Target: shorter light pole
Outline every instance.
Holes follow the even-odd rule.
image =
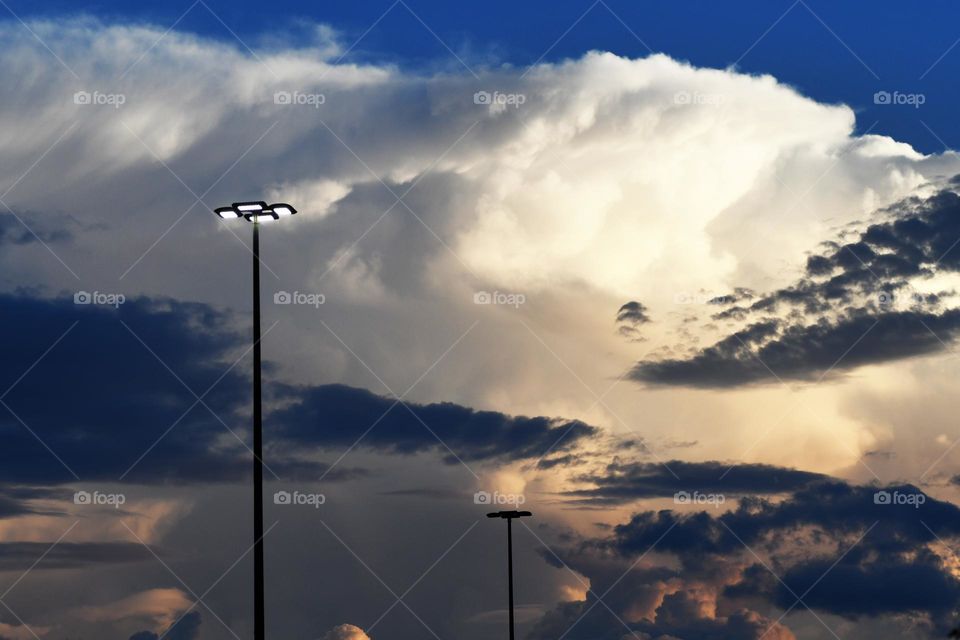
[[[509,604],[509,640],[515,640],[514,615],[513,567],[512,558],[512,520],[522,517],[528,517],[534,515],[529,511],[515,511],[503,511],[490,513],[486,514],[488,518],[499,518],[507,520],[508,542],[508,582]]]

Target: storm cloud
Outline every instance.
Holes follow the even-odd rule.
[[[576,480],[596,485],[590,488],[570,490],[565,494],[585,502],[601,504],[620,504],[647,498],[669,497],[681,491],[755,495],[791,492],[815,482],[828,478],[820,474],[762,464],[727,464],[715,461],[705,462],[692,462],[673,460],[661,463],[643,462],[624,463],[618,462],[609,465],[599,472],[579,476]]]
[[[777,500],[755,495],[743,496],[733,510],[666,510],[638,512],[603,537],[582,540],[561,550],[557,567],[568,566],[590,578],[590,589],[584,601],[562,604],[543,618],[533,637],[619,638],[632,629],[649,635],[639,637],[718,638],[793,638],[787,617],[778,623],[760,613],[772,606],[785,611],[796,608],[799,594],[812,610],[855,620],[864,617],[911,615],[915,623],[913,634],[932,638],[947,631],[952,612],[960,602],[960,583],[951,569],[951,555],[940,542],[960,537],[960,508],[932,498],[911,485],[860,486],[833,479],[801,478],[797,472],[798,488]],[[754,470],[747,464],[737,485],[750,486]],[[678,572],[665,556],[675,558],[684,571]]]
[[[710,301],[728,306],[711,317],[715,321],[741,320],[748,324],[687,357],[645,361],[635,364],[629,376],[645,384],[721,388],[790,380],[815,381],[837,377],[854,368],[943,351],[957,337],[960,326],[960,309],[948,304],[953,292],[924,291],[918,287],[939,275],[960,272],[960,197],[950,186],[925,199],[912,197],[877,214],[885,219],[868,225],[851,240],[825,242],[821,251],[808,257],[803,276],[795,284],[760,297],[747,306],[738,305],[739,297]]]

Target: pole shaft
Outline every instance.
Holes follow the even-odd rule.
[[[263,446],[261,392],[261,363],[260,276],[259,222],[253,224],[253,305],[254,309],[253,326],[254,354],[253,377],[254,449],[254,538],[255,640],[265,640],[265,620],[264,554],[263,541],[264,522],[263,511]]]
[[[513,580],[512,525],[512,518],[507,518],[508,528],[508,559],[509,599],[509,622],[510,632],[509,636],[510,640],[515,640],[514,619],[514,599]]]

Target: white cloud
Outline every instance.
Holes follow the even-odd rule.
[[[359,627],[349,624],[342,624],[329,631],[323,638],[323,640],[370,640],[369,636]]]

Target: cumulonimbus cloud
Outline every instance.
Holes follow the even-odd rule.
[[[27,92],[10,83],[0,87],[5,182],[19,181],[5,200],[42,239],[47,216],[69,215],[84,223],[64,238],[49,237],[55,253],[83,279],[113,283],[121,273],[130,291],[243,305],[239,289],[204,284],[235,281],[235,241],[189,215],[171,229],[169,212],[187,209],[206,185],[215,185],[204,206],[245,194],[296,201],[302,215],[276,232],[286,247],[265,260],[287,289],[328,293],[333,326],[349,346],[396,326],[418,328],[442,315],[449,323],[476,316],[472,295],[479,289],[523,292],[542,317],[565,318],[561,338],[588,342],[586,353],[633,353],[593,311],[635,297],[659,320],[678,297],[783,279],[782,261],[802,263],[805,252],[829,235],[831,229],[919,189],[935,177],[960,170],[954,154],[925,156],[884,136],[856,135],[852,108],[817,103],[769,76],[752,76],[729,69],[699,69],[662,55],[633,60],[601,52],[524,71],[504,67],[426,74],[340,60],[329,38],[297,49],[259,48],[255,57],[228,43],[150,27],[102,23],[88,19],[30,23],[69,70],[17,22],[1,23],[8,73],[36,79]],[[464,373],[427,381],[437,399],[455,397],[464,404],[508,396],[507,412],[528,414],[546,401],[560,407],[569,394],[559,377],[525,367],[535,349],[523,327],[491,315],[506,347],[517,352],[517,365],[506,372],[488,348],[466,346],[479,382]],[[76,287],[74,279],[30,233],[12,228],[6,235],[14,245],[0,258],[10,282]],[[397,340],[360,355],[386,378],[406,372],[413,344]],[[277,347],[304,369],[322,356],[301,325],[277,338]],[[610,375],[604,366],[585,356],[570,364],[588,384]],[[429,347],[441,354],[455,337],[431,331]],[[20,170],[47,150],[43,164],[20,181]],[[643,337],[653,341],[660,330],[646,325]]]

